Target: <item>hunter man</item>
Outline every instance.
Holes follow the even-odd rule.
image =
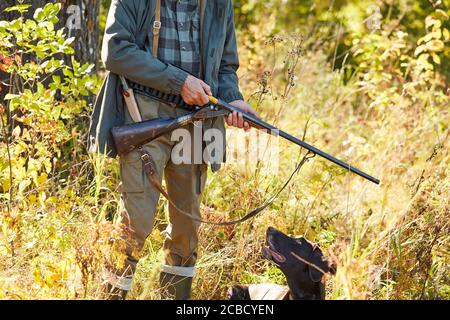
[[[108,73],[98,97],[92,118],[89,141],[90,151],[95,152],[99,151],[112,157],[117,154],[109,132],[112,127],[134,122],[122,95],[124,78],[130,87],[143,87],[178,96],[189,106],[202,106],[209,103],[208,95],[213,95],[245,111],[257,116],[256,112],[245,102],[239,89],[237,71],[239,64],[233,18],[232,0],[112,0],[103,41],[102,58]],[[200,196],[206,180],[207,164],[174,164],[171,160],[171,152],[176,143],[169,133],[145,145],[143,150],[150,155],[159,181],[164,177],[170,199],[176,206],[169,205],[169,223],[165,233],[164,251],[165,257],[160,279],[163,296],[178,299],[190,299],[197,255],[199,223],[177,211],[176,207],[196,217],[200,217]],[[146,180],[139,152],[135,151],[120,157],[121,189],[121,208],[124,220],[134,242],[127,250],[126,269],[113,271],[107,289],[112,298],[123,299],[132,286],[132,279],[138,259],[135,253],[142,248],[147,237],[151,233],[160,192]],[[146,120],[164,117],[175,117],[188,113],[190,108],[180,108],[134,90],[134,92],[141,119]],[[225,138],[225,120],[229,126],[248,129],[241,115],[234,113],[225,119],[221,117],[204,122],[204,129],[213,128],[219,130]],[[219,170],[220,162],[210,162],[213,171]]]

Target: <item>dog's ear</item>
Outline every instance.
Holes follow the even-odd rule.
[[[324,273],[328,273],[330,271],[330,267],[329,266],[328,261],[326,261],[322,252],[318,247],[314,247],[309,258],[309,262],[315,266],[308,265],[310,279],[314,282],[320,282],[324,274]]]

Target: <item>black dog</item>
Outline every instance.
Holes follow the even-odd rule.
[[[285,287],[271,284],[249,285],[236,285],[231,288],[229,295],[231,300],[321,300],[325,299],[325,288],[323,278],[324,274],[334,274],[335,270],[325,258],[320,248],[311,243],[304,238],[292,238],[273,228],[269,227],[266,234],[266,245],[262,251],[262,255],[267,259],[274,262],[281,270],[287,279],[288,287]]]

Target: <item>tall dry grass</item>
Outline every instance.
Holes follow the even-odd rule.
[[[234,283],[248,283],[271,282],[284,284],[285,280],[279,270],[260,256],[266,227],[274,226],[289,234],[302,235],[322,246],[337,266],[337,274],[328,280],[328,299],[389,299],[448,298],[450,193],[448,129],[449,117],[448,100],[426,107],[405,97],[401,97],[387,108],[371,108],[364,91],[355,81],[343,85],[341,70],[333,70],[322,50],[302,52],[295,36],[264,43],[266,55],[257,57],[260,61],[246,64],[248,56],[255,58],[251,52],[242,55],[248,69],[241,70],[244,92],[255,92],[251,100],[267,120],[298,136],[302,135],[304,126],[308,124],[307,141],[379,177],[382,182],[379,187],[317,158],[308,163],[274,205],[253,220],[242,225],[222,228],[203,226],[201,230],[201,252],[195,284],[195,299],[225,299],[228,288]],[[281,162],[279,176],[267,175],[261,167],[249,171],[236,164],[229,164],[219,173],[210,177],[205,197],[204,213],[210,219],[222,220],[229,218],[220,214],[238,208],[252,209],[259,204],[287,179],[298,160],[300,149],[281,141]],[[161,257],[160,249],[161,237],[158,231],[149,240],[150,254],[141,265],[134,298],[157,298],[157,262]],[[259,77],[254,77],[252,72],[259,69]],[[271,49],[273,45],[277,47],[275,55]],[[291,91],[285,96],[287,84]],[[232,130],[231,135],[242,134]]]

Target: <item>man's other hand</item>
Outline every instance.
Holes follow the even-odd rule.
[[[190,75],[188,75],[185,82],[181,92],[181,96],[184,102],[190,105],[205,106],[209,101],[208,96],[212,95],[210,86],[201,80]]]
[[[251,128],[248,122],[244,120],[242,113],[234,112],[230,113],[228,117],[226,117],[226,121],[229,126],[237,127],[238,128],[242,128],[246,131],[247,131]],[[236,100],[232,102],[230,102],[230,104],[239,109],[254,116],[259,119],[260,119],[260,117],[258,113],[247,103],[241,100]]]

